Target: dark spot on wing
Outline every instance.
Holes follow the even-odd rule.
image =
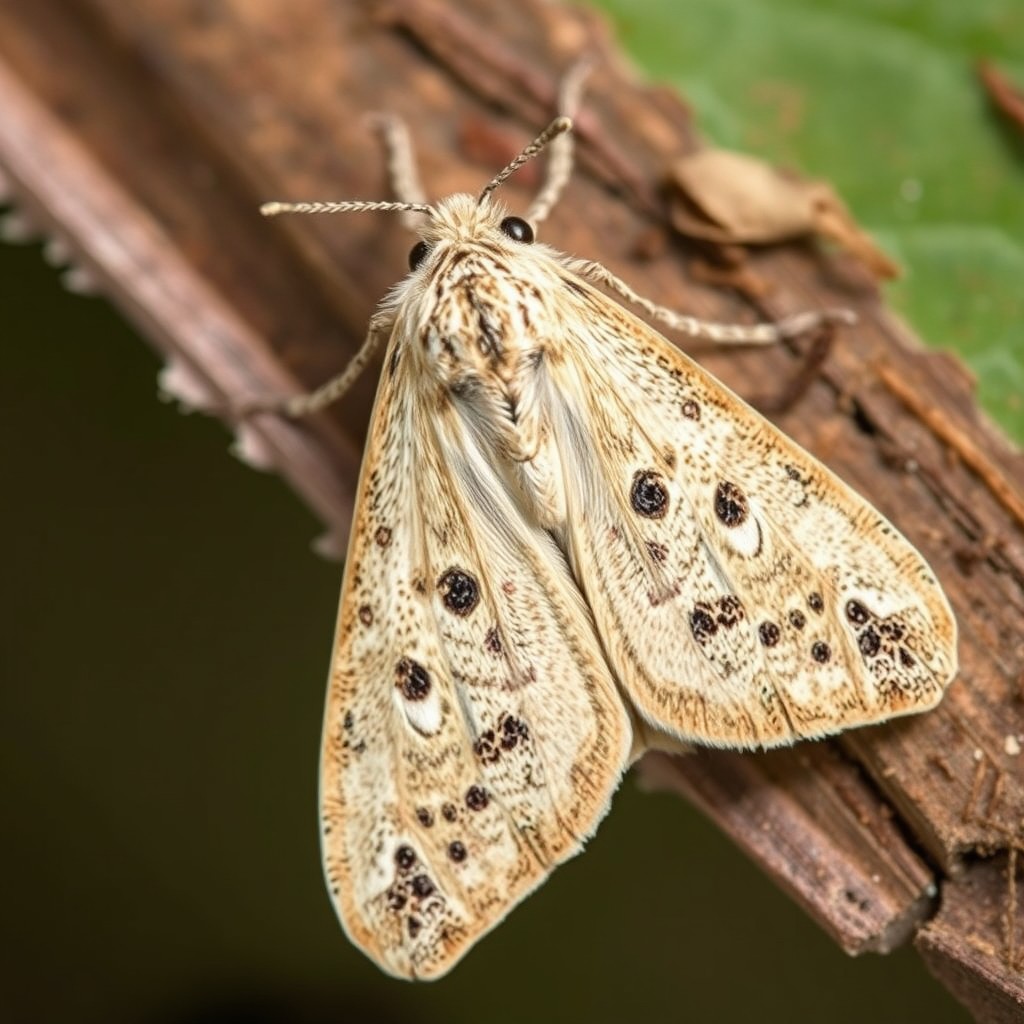
[[[438,580],[437,586],[442,595],[443,603],[448,610],[459,616],[469,615],[475,608],[479,600],[479,591],[477,582],[473,576],[456,567],[451,567]]]
[[[657,519],[664,517],[668,504],[668,493],[661,475],[653,471],[648,470],[637,472],[634,476],[630,494],[631,505],[635,512],[647,518]]]
[[[829,645],[822,641],[816,641],[811,648],[811,654],[815,661],[823,664],[828,662],[831,657],[831,649]]]
[[[724,525],[731,528],[741,525],[747,518],[749,507],[748,501],[744,493],[740,488],[728,481],[721,481],[716,488],[714,506],[716,515]]]
[[[867,622],[870,614],[865,606],[854,598],[847,602],[845,611],[849,621],[856,625],[862,625]]]
[[[417,701],[425,699],[429,694],[431,687],[431,681],[429,673],[424,667],[414,660],[409,658],[402,658],[396,666],[396,685],[407,700]]]

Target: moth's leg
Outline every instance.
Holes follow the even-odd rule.
[[[694,337],[721,344],[774,344],[783,339],[800,335],[824,326],[838,323],[851,324],[856,322],[856,316],[851,310],[839,309],[805,312],[793,315],[776,322],[745,325],[712,322],[685,315],[656,304],[641,296],[602,265],[594,261],[572,260],[568,269],[594,282],[604,285],[654,319],[673,329]]]
[[[396,198],[399,202],[418,205],[427,205],[427,199],[419,175],[409,131],[404,121],[395,115],[378,113],[369,116],[370,123],[377,130],[385,149],[389,182]],[[421,214],[406,212],[401,215],[402,225],[410,230],[416,230]]]
[[[747,398],[748,403],[765,416],[780,415],[787,412],[800,403],[817,377],[831,350],[835,335],[835,323],[829,323],[813,333],[810,347],[802,354],[799,366],[790,379],[784,382],[775,394],[752,395]]]
[[[293,418],[303,417],[319,411],[341,398],[350,388],[363,370],[381,343],[387,340],[393,330],[394,316],[378,313],[371,318],[367,334],[363,344],[342,372],[312,392],[279,399],[251,402],[241,409],[242,416],[266,412],[274,412]]]
[[[544,179],[541,188],[528,210],[526,218],[535,228],[546,219],[571,177],[574,159],[574,144],[572,132],[567,132],[553,139],[549,145],[547,165]],[[557,114],[573,118],[580,105],[585,81],[593,66],[593,60],[588,56],[574,63],[560,82]]]

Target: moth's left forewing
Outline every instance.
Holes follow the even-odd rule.
[[[549,363],[557,396],[553,421],[565,455],[569,546],[575,571],[594,614],[612,666],[644,719],[682,739],[734,746],[770,746],[929,708],[938,701],[956,669],[956,627],[947,600],[923,557],[880,514],[821,464],[643,322],[592,287],[567,273],[562,323],[567,326]]]
[[[561,861],[577,852],[605,812],[623,770],[631,742],[631,723],[563,557],[547,532],[526,522],[455,405],[415,359],[417,350],[394,339],[387,354],[358,488],[357,514],[347,559],[325,717],[321,775],[324,865],[333,899],[348,936],[387,971],[400,977],[433,978],[443,974]]]

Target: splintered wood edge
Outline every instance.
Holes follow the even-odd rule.
[[[1019,856],[1012,852],[972,864],[960,877],[943,882],[941,910],[917,934],[915,946],[929,969],[972,1014],[975,1019],[986,1024],[1016,1024],[1024,1018],[1024,936],[1020,930],[1022,892],[1018,884]]]

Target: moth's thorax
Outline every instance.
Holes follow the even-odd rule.
[[[546,314],[542,296],[530,268],[483,243],[459,243],[439,255],[439,263],[424,292],[420,312],[420,337],[432,370],[446,386],[457,389],[478,380],[501,380],[511,383],[524,356],[542,350],[544,338],[537,331]]]
[[[403,312],[411,318],[421,378],[437,387],[439,398],[467,419],[479,439],[491,449],[492,464],[508,475],[533,507],[545,509],[542,519],[548,527],[561,519],[563,504],[545,397],[545,359],[557,313],[551,308],[553,296],[561,286],[556,263],[549,249],[509,239],[499,230],[504,211],[486,203],[477,208],[475,198],[454,196],[440,207],[436,222],[423,236],[434,248]]]

